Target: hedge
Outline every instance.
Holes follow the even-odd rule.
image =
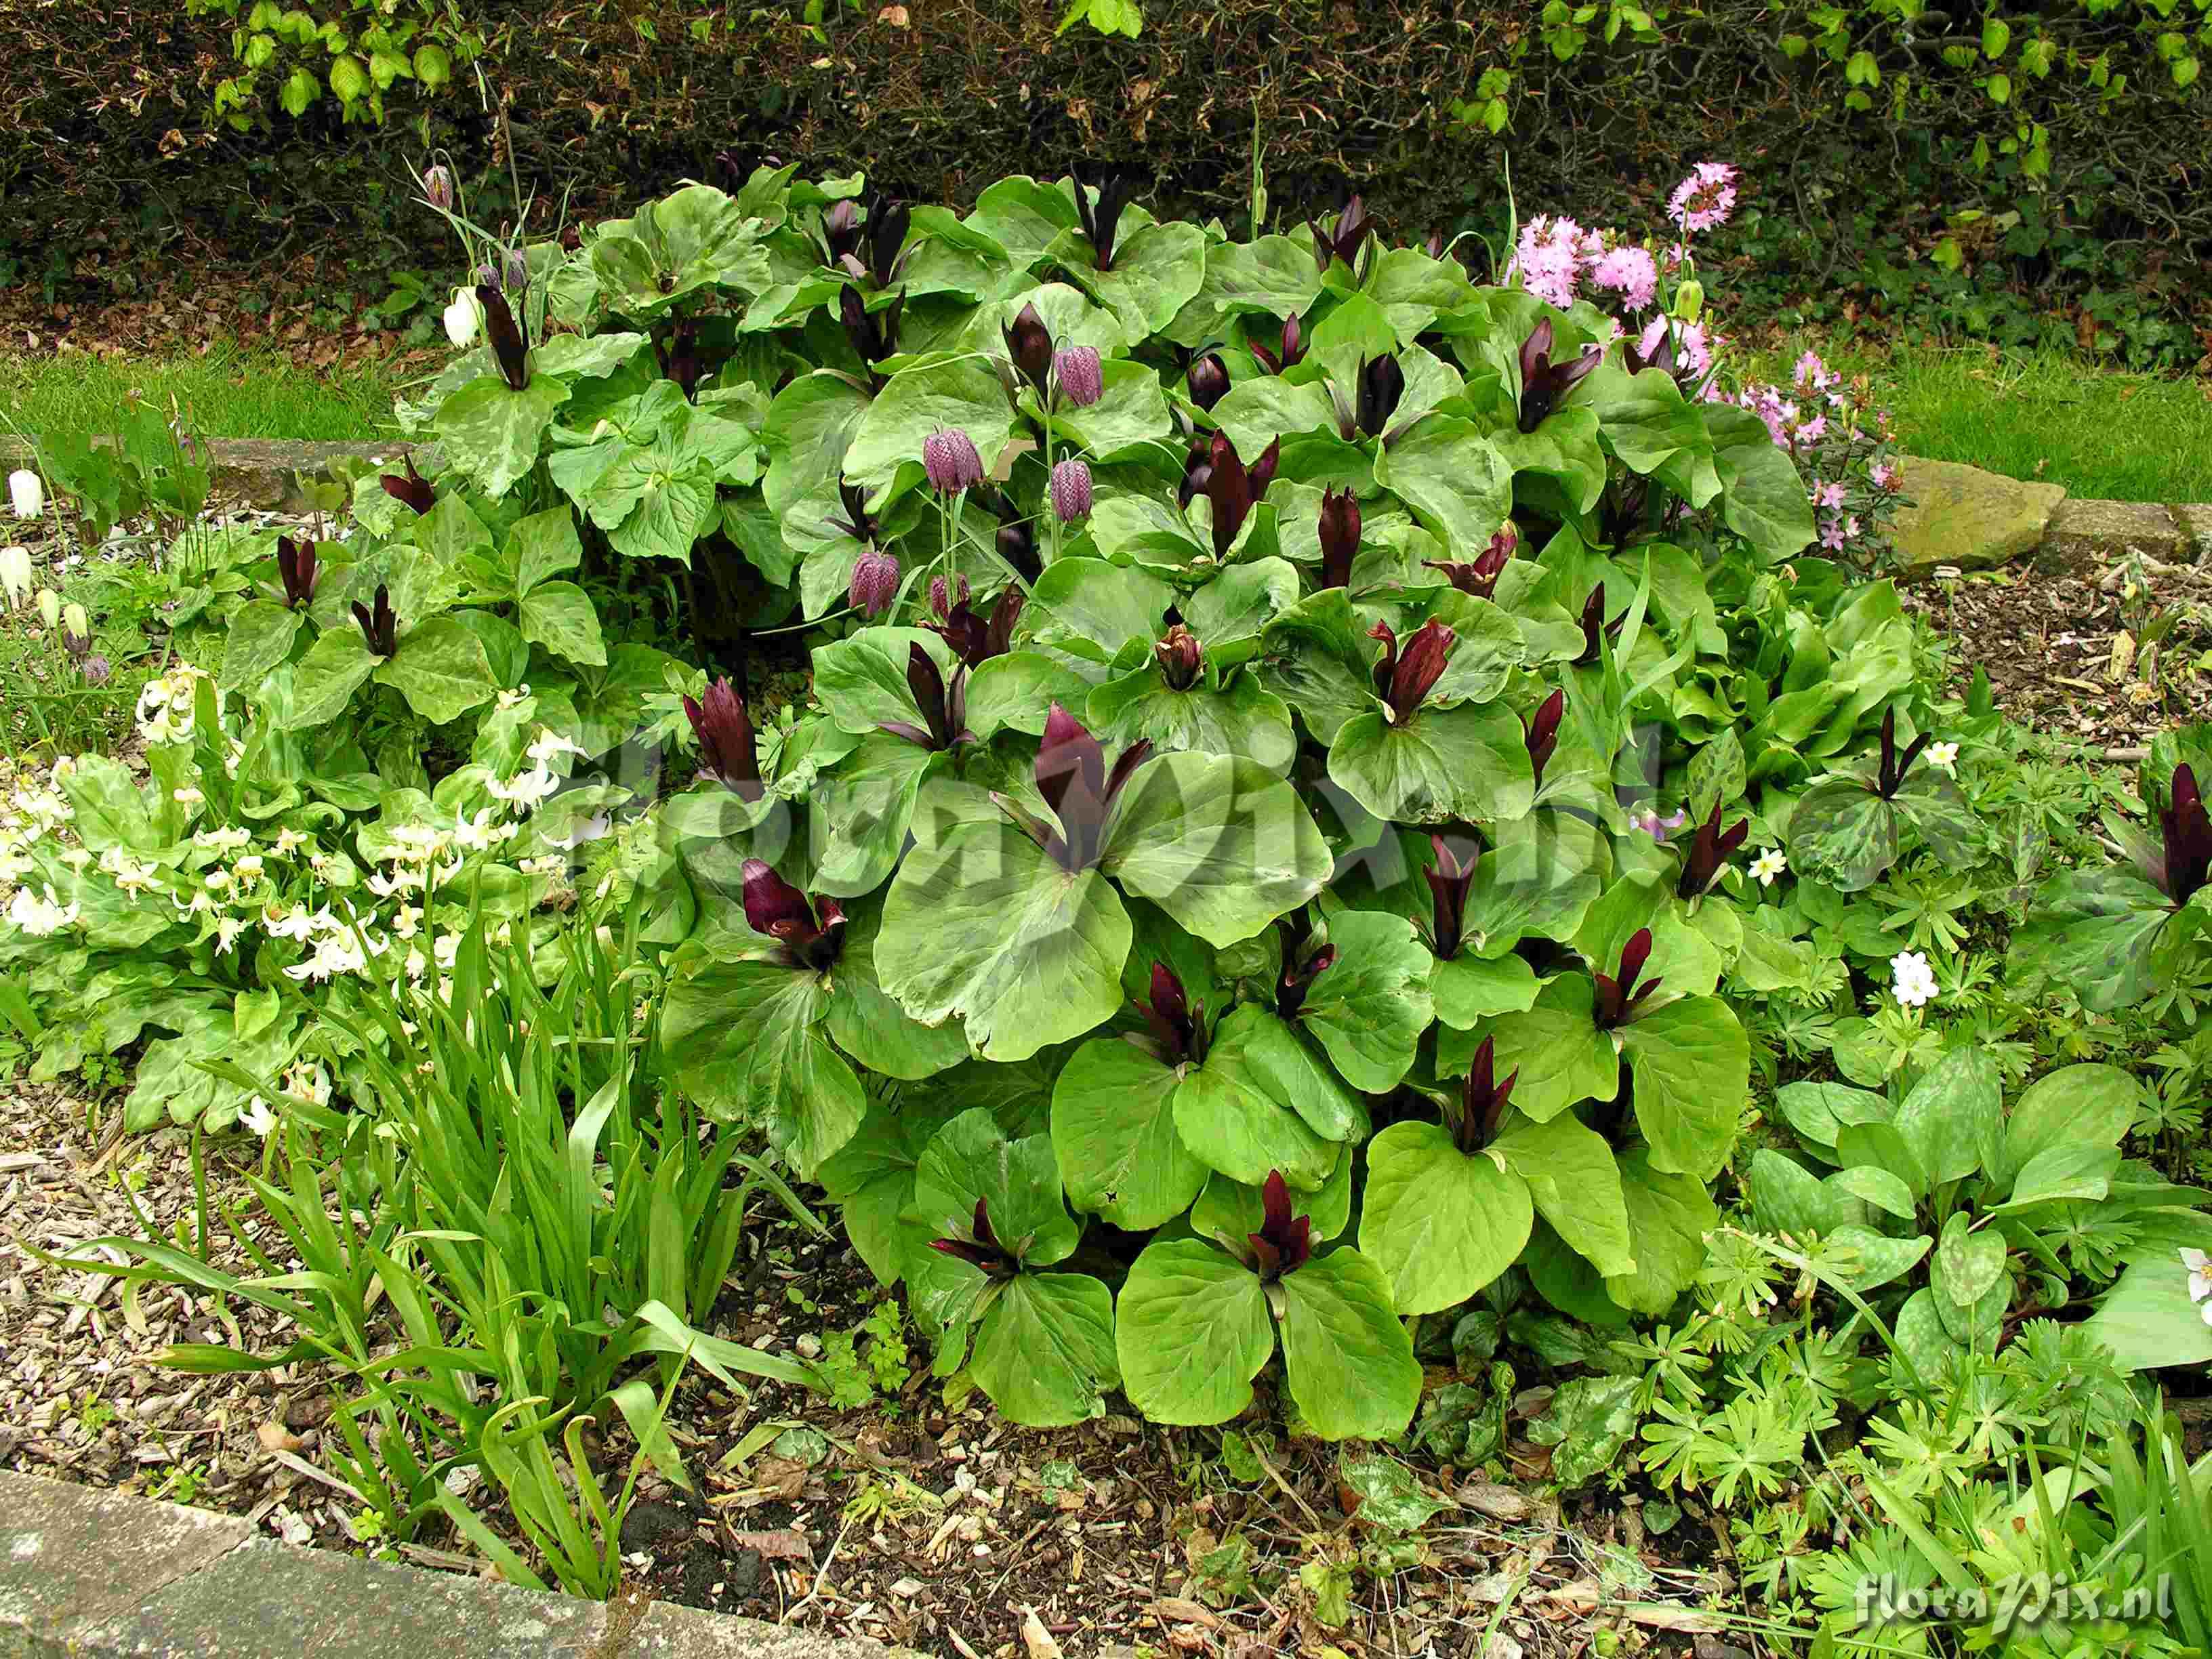
[[[307,43],[261,35],[276,6],[205,0],[201,15],[146,0],[92,8],[49,0],[0,0],[11,51],[0,62],[0,247],[24,264],[152,234],[184,234],[236,258],[263,257],[331,234],[415,235],[422,222],[403,216],[407,164],[441,144],[467,168],[505,179],[504,130],[526,189],[592,213],[774,154],[816,171],[865,167],[873,183],[918,199],[966,200],[979,183],[1012,171],[1058,176],[1073,159],[1123,161],[1151,173],[1162,210],[1242,219],[1257,128],[1278,209],[1318,209],[1351,181],[1394,231],[1504,224],[1508,161],[1515,198],[1601,222],[1638,222],[1691,161],[1716,157],[1745,165],[1764,204],[1804,228],[1790,258],[1808,283],[1900,220],[1942,257],[2004,260],[2010,278],[2076,289],[2113,280],[2109,259],[2060,257],[2070,238],[2095,237],[2190,307],[2184,278],[2212,253],[2212,121],[2194,67],[2210,24],[2193,0],[2047,0],[1994,31],[1981,6],[1726,0],[1673,9],[1410,0],[1201,0],[1153,10],[1136,40],[1054,31],[1058,8],[1042,0],[870,0],[817,28],[790,9],[738,12],[656,0],[591,7],[470,0],[441,91],[410,78],[409,52],[447,25],[355,39],[347,0],[324,0],[325,31]],[[402,78],[341,112],[332,47],[374,40]],[[287,65],[308,68],[322,94],[296,118],[280,107]],[[219,89],[237,94],[233,122],[213,116]],[[271,59],[249,78],[239,54]]]

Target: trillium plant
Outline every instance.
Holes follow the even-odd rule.
[[[620,866],[667,957],[661,1053],[701,1109],[757,1130],[791,1170],[827,1189],[867,1266],[906,1289],[944,1375],[963,1371],[1017,1422],[1079,1421],[1116,1389],[1162,1421],[1223,1422],[1266,1389],[1323,1435],[1389,1436],[1406,1426],[1421,1393],[1407,1319],[1451,1310],[1518,1264],[1538,1294],[1579,1317],[1664,1312],[1691,1285],[1747,1094],[1750,1043],[1716,986],[1766,939],[1747,856],[1790,825],[1788,868],[1844,887],[1907,842],[1970,839],[1926,748],[1897,596],[1820,559],[1806,483],[1759,413],[1706,395],[1686,326],[1628,258],[1564,289],[1540,259],[1483,286],[1440,250],[1395,245],[1364,208],[1248,234],[1152,216],[1140,177],[999,179],[962,213],[778,167],[496,255],[468,344],[399,414],[421,449],[358,483],[352,534],[309,546],[247,540],[201,604],[210,677],[252,706],[301,793],[410,765],[440,811],[535,795],[524,833],[573,846],[639,805],[585,765],[650,750],[662,789]],[[806,676],[765,680],[743,641],[771,629],[804,646]],[[2177,790],[2170,884],[2185,883],[2194,817]],[[59,915],[80,890],[49,863]]]

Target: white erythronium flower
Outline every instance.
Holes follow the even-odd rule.
[[[172,798],[176,804],[190,806],[201,805],[205,799],[204,793],[196,787],[185,786],[173,790]]]
[[[1893,994],[1900,1006],[1917,1008],[1934,1000],[1937,993],[1937,985],[1930,965],[1923,953],[1905,951],[1892,958],[1890,965],[1893,975]]]
[[[2201,1249],[2184,1248],[2179,1251],[2181,1260],[2189,1274],[2189,1291],[2192,1302],[2202,1303],[2212,1295],[2212,1257]]]
[[[410,946],[403,965],[406,975],[411,980],[420,980],[428,970],[428,963],[419,946]]]
[[[216,924],[216,951],[218,955],[228,953],[234,947],[236,939],[246,925],[244,918],[234,915],[225,915],[218,919]]]
[[[501,709],[511,708],[532,695],[530,687],[526,683],[511,689],[501,690],[497,695],[496,707]]]
[[[556,757],[565,754],[588,758],[587,751],[579,744],[548,728],[541,728],[538,735],[526,750],[527,757],[540,766],[547,765]]]
[[[288,909],[272,902],[263,908],[262,921],[264,930],[275,938],[304,941],[316,931],[316,920],[302,904],[295,903]]]
[[[322,1066],[313,1061],[303,1061],[289,1069],[283,1078],[283,1091],[287,1095],[316,1106],[328,1105],[333,1087],[331,1079]]]
[[[462,942],[459,934],[447,933],[436,938],[433,947],[434,957],[441,971],[449,971],[453,969]]]
[[[73,902],[65,906],[61,903],[52,884],[45,885],[43,900],[27,887],[16,890],[8,909],[8,919],[19,931],[33,937],[47,937],[75,924],[79,917],[79,906]]]
[[[264,872],[264,861],[259,854],[248,854],[237,860],[233,868],[233,873],[240,883],[248,884],[258,882]]]
[[[558,792],[562,779],[547,767],[540,765],[520,773],[504,784],[495,780],[488,782],[486,787],[494,798],[527,812]]]
[[[240,1114],[239,1121],[242,1127],[264,1139],[279,1125],[280,1119],[264,1098],[256,1095]]]
[[[1751,862],[1747,873],[1763,887],[1771,886],[1773,881],[1787,869],[1786,859],[1779,848],[1770,848],[1762,850]]]
[[[475,339],[482,323],[482,306],[472,289],[463,288],[455,289],[455,297],[443,313],[444,329],[452,345],[458,349],[468,347]]]
[[[40,474],[29,469],[18,469],[10,473],[9,481],[11,503],[15,516],[19,520],[31,520],[41,516],[44,501],[43,483]]]
[[[411,940],[419,931],[419,924],[422,912],[419,908],[402,903],[395,907],[392,927],[393,936],[402,940]]]
[[[1926,757],[1930,765],[1948,775],[1954,773],[1960,746],[1955,742],[1936,742],[1929,744],[1926,751]]]
[[[98,868],[112,878],[118,890],[133,896],[160,884],[159,869],[152,862],[134,858],[126,849],[113,848],[101,854]]]
[[[252,833],[241,828],[213,828],[196,832],[192,838],[195,845],[204,849],[222,853],[241,849],[251,843]]]
[[[302,846],[307,844],[307,839],[288,828],[281,828],[276,834],[273,845],[273,853],[278,856],[289,857]]]

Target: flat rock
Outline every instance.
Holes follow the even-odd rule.
[[[2171,507],[2158,504],[2069,498],[2054,511],[2036,562],[2037,568],[2052,574],[2089,575],[2135,552],[2168,564],[2191,562],[2196,554],[2195,538]]]
[[[2176,504],[2171,509],[2178,523],[2192,545],[2191,562],[2199,564],[2212,563],[2212,502]]]
[[[1995,568],[2035,551],[2044,541],[2054,512],[2068,495],[2063,485],[2018,481],[1962,464],[1907,457],[1901,459],[1904,495],[1913,504],[1899,512],[1893,530],[1902,575],[1924,576],[1941,565],[1965,570]]]

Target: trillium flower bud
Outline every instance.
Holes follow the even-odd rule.
[[[1405,374],[1395,358],[1387,356],[1363,361],[1358,375],[1357,416],[1358,431],[1367,436],[1382,436],[1402,396],[1405,386]]]
[[[1009,359],[1018,371],[1042,396],[1047,391],[1049,374],[1054,361],[1054,348],[1050,331],[1034,305],[1026,303],[1012,325],[1001,329]]]
[[[1165,682],[1172,690],[1186,690],[1196,684],[1203,671],[1204,653],[1202,644],[1183,624],[1177,623],[1154,645],[1154,653]]]
[[[864,552],[856,562],[848,591],[848,603],[871,617],[879,617],[890,609],[898,592],[901,568],[897,558],[872,547]]]
[[[859,250],[861,239],[861,221],[859,204],[851,198],[833,203],[824,212],[823,222],[823,240],[830,264],[838,264]]]
[[[1210,411],[1231,390],[1231,378],[1225,364],[1217,354],[1209,353],[1192,362],[1187,374],[1187,384],[1190,397],[1201,409]]]
[[[1554,336],[1552,322],[1547,318],[1538,325],[1524,343],[1519,355],[1522,386],[1519,407],[1518,429],[1523,434],[1532,434],[1584,378],[1595,371],[1603,359],[1603,347],[1592,345],[1574,360],[1554,363],[1551,356]]]
[[[19,469],[10,473],[9,481],[10,499],[14,514],[19,520],[31,520],[41,516],[44,501],[43,484],[40,474],[29,469]]]
[[[279,536],[277,545],[277,557],[280,578],[285,592],[287,608],[296,609],[311,601],[318,575],[318,557],[312,540],[296,543],[289,537]],[[405,482],[388,479],[383,481],[388,491],[393,482]]]
[[[744,698],[727,678],[711,683],[700,700],[684,695],[682,702],[698,744],[702,770],[724,783],[746,801],[758,801],[765,792],[760,777],[756,738]]]
[[[423,175],[422,183],[426,199],[433,208],[443,212],[451,210],[456,199],[452,175],[448,169],[441,164],[431,166]]]
[[[404,475],[383,474],[379,480],[385,491],[418,514],[428,514],[436,503],[431,485],[416,472],[410,454],[403,458],[405,471]],[[282,544],[280,540],[280,568],[282,557]]]
[[[1058,463],[1052,471],[1049,483],[1051,500],[1055,515],[1062,524],[1072,523],[1091,513],[1093,501],[1092,478],[1086,462],[1072,458]]]
[[[944,428],[927,435],[922,444],[922,460],[929,483],[941,493],[954,495],[983,483],[983,466],[973,441],[964,431],[958,428]]]
[[[2159,811],[2160,841],[2149,876],[2177,906],[2185,903],[2212,878],[2212,817],[2209,817],[2192,764],[2185,763],[2175,769],[2169,784],[2169,799]]]
[[[1360,543],[1362,526],[1360,510],[1354,493],[1347,487],[1341,490],[1326,489],[1319,514],[1319,534],[1322,554],[1322,586],[1325,588],[1348,587],[1352,574],[1352,564]]]
[[[1060,349],[1054,358],[1054,379],[1060,394],[1068,404],[1080,409],[1097,404],[1103,395],[1103,366],[1100,354],[1095,347],[1079,345]]]

